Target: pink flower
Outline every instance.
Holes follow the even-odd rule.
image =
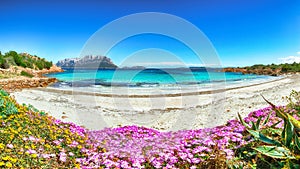
[[[29,140],[31,141],[35,141],[36,140],[35,137],[31,136],[29,136]]]
[[[63,152],[60,152],[59,156],[59,160],[63,162],[66,162],[67,156],[68,155]]]
[[[7,144],[7,147],[11,149],[15,147],[11,144]]]
[[[38,153],[34,150],[30,149],[25,152],[26,153],[32,154],[36,154]]]

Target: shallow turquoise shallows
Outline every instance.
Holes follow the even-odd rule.
[[[69,85],[81,87],[97,85],[104,86],[123,86],[136,87],[134,86],[142,87],[144,86],[149,87],[153,86],[186,85],[205,84],[223,82],[242,82],[261,79],[264,80],[271,78],[270,76],[253,75],[253,74],[244,75],[241,73],[236,73],[222,72],[217,69],[206,70],[205,68],[198,68],[196,69],[155,69],[133,70],[120,69],[112,70],[103,69],[99,70],[65,70],[65,72],[60,73],[48,74],[47,77],[54,77],[60,80],[61,82],[55,85],[58,87],[62,84],[65,85]]]

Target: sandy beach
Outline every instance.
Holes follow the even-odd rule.
[[[60,90],[49,87],[45,88],[25,89],[21,91],[12,93],[18,103],[30,104],[56,118],[75,123],[86,127],[93,130],[127,125],[140,125],[166,131],[189,129],[195,129],[220,125],[225,124],[228,120],[236,118],[238,111],[243,117],[252,111],[269,106],[264,101],[260,95],[264,96],[270,101],[277,105],[285,105],[286,101],[282,97],[288,96],[292,90],[300,90],[300,75],[286,75],[286,77],[274,81],[240,87],[232,87],[225,90],[206,91],[185,93],[179,93],[166,95],[162,94],[161,97],[157,94],[151,96],[143,95],[131,95],[101,94],[85,93],[85,91],[75,92],[64,90]]]

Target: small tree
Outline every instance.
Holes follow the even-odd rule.
[[[2,67],[0,68],[6,69],[10,68],[10,66],[6,59],[5,58],[3,62],[0,66]]]

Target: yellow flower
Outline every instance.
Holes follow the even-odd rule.
[[[0,143],[0,149],[4,149],[5,147],[6,146],[2,143]]]
[[[16,163],[17,161],[17,159],[15,158],[11,158],[11,160],[9,160],[13,163]]]
[[[78,163],[76,163],[75,166],[76,169],[80,169],[80,164]]]
[[[5,166],[9,168],[13,167],[11,166],[13,165],[9,162],[7,162]]]
[[[36,147],[33,143],[31,146],[32,149],[35,149]]]
[[[8,161],[10,158],[10,156],[6,156],[1,158],[3,159],[1,160]]]
[[[4,166],[5,164],[2,160],[0,163],[0,166]]]
[[[31,154],[31,157],[36,158],[37,156],[37,154]]]
[[[48,144],[45,144],[45,147],[49,149],[50,148],[52,147]]]

